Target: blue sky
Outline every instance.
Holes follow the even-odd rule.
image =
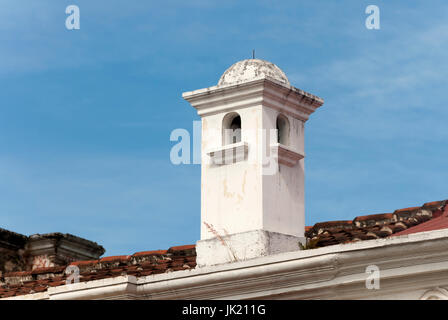
[[[199,119],[194,109],[180,97],[182,92],[215,85],[223,72],[236,61],[248,58],[255,47],[257,57],[274,62],[286,73],[293,85],[326,99],[324,106],[311,116],[306,128],[306,225],[322,221],[354,218],[359,215],[390,212],[397,208],[420,205],[428,201],[447,199],[448,113],[446,102],[448,67],[446,60],[448,49],[448,3],[444,1],[228,1],[197,0],[183,1],[105,1],[1,0],[0,10],[0,227],[26,234],[53,232],[72,233],[100,243],[106,248],[106,256],[194,243],[199,239],[200,217],[200,165],[172,165],[168,156],[173,143],[169,139],[171,131],[177,128],[192,130],[192,121]],[[78,5],[81,13],[81,30],[68,31],[65,27],[65,7],[72,4]],[[381,30],[366,30],[364,10],[371,3],[381,9]]]

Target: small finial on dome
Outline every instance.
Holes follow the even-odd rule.
[[[252,52],[252,59],[255,59],[255,49],[253,49]]]

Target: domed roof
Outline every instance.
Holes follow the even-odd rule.
[[[289,85],[289,81],[285,74],[279,67],[272,63],[264,60],[258,59],[246,59],[238,62],[234,64],[225,71],[218,82],[218,86],[222,85],[226,85],[239,83],[251,80],[252,79],[265,76],[272,78],[282,83]]]

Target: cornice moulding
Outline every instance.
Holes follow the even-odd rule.
[[[221,87],[217,86],[183,93],[182,97],[190,103],[198,112],[200,116],[212,114],[259,105],[267,106],[289,114],[294,117],[304,121],[308,120],[308,116],[324,103],[323,99],[291,86],[282,84],[270,78],[262,78],[250,81],[240,84]]]

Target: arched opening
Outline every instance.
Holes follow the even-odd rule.
[[[279,114],[276,121],[277,137],[277,142],[286,146],[289,145],[289,141],[290,129],[289,122],[287,117],[281,114]]]
[[[226,115],[223,120],[223,126],[222,124],[223,132],[223,145],[231,144],[239,142],[241,142],[241,118],[239,114],[235,112],[233,112]]]

